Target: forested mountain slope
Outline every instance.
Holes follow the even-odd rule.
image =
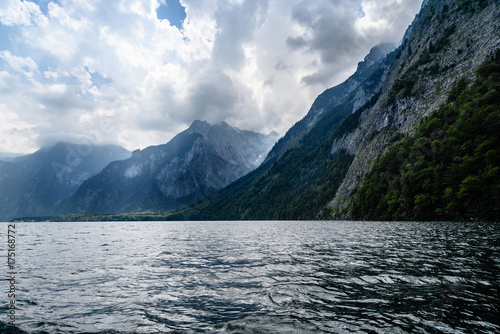
[[[406,138],[394,146],[375,163],[373,168],[367,175],[362,186],[357,192],[352,208],[352,216],[357,219],[412,220],[463,220],[474,219],[497,220],[500,216],[500,49],[494,58],[476,69],[477,79],[469,89],[466,79],[462,79],[449,92],[446,104],[428,118],[418,129],[414,136]]]
[[[475,70],[494,55],[500,47],[500,4],[496,1],[449,0],[443,1],[429,0],[409,30],[401,48],[401,55],[394,63],[383,87],[380,99],[372,108],[361,115],[358,128],[340,140],[333,142],[332,152],[343,150],[355,155],[353,162],[334,199],[329,205],[333,218],[353,218],[351,204],[358,190],[363,184],[366,173],[371,170],[375,161],[393,145],[403,138],[412,137],[419,128],[420,124],[447,102],[451,90],[463,79],[468,85],[476,79]],[[435,219],[445,218],[438,214],[431,216]],[[382,219],[387,217],[370,217],[374,219]]]
[[[416,134],[420,125],[446,102],[452,89],[463,78],[468,85],[475,80],[475,70],[494,55],[500,44],[500,6],[498,1],[448,0],[430,0],[425,2],[420,12],[408,30],[401,46],[389,55],[385,59],[359,87],[349,93],[301,136],[294,137],[294,145],[272,156],[257,170],[220,191],[201,204],[171,217],[173,219],[272,219],[362,218],[379,219],[412,219],[412,213],[387,216],[366,208],[353,210],[353,201],[356,197],[362,203],[367,195],[357,194],[377,160],[394,145],[402,145]],[[454,215],[441,210],[434,210],[435,214],[425,219],[441,219],[467,217],[460,214]],[[417,191],[409,202],[425,205],[430,203],[428,195]],[[470,185],[476,181],[469,170],[459,184]],[[355,102],[360,90],[364,91],[365,103],[362,107]],[[460,186],[447,186],[444,190],[449,197],[451,191],[460,193]],[[482,168],[487,173],[494,173],[496,166]],[[369,197],[373,204],[384,199],[375,197]],[[398,212],[411,209],[400,206]],[[474,219],[483,217],[473,214]],[[467,142],[460,142],[460,148]],[[445,127],[451,124],[440,124]]]

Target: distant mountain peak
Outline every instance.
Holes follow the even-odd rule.
[[[197,119],[192,122],[191,126],[196,126],[203,125],[201,126],[210,125],[206,120],[201,120]]]
[[[276,144],[265,159],[266,162],[279,157],[289,149],[297,145],[301,137],[313,128],[321,119],[338,105],[344,103],[346,99],[352,99],[348,112],[351,113],[361,106],[376,93],[377,85],[381,83],[381,78],[374,78],[374,83],[372,89],[365,89],[362,86],[372,75],[375,70],[384,70],[378,74],[383,76],[389,68],[390,64],[383,64],[387,54],[394,50],[395,46],[389,43],[383,43],[373,47],[363,61],[359,62],[356,72],[345,81],[343,83],[327,89],[316,98],[305,117],[290,128],[284,136]],[[356,93],[356,97],[351,95]]]
[[[11,164],[0,164],[0,219],[11,219],[16,217],[48,215],[52,214],[55,206],[58,202],[72,195],[85,180],[99,172],[112,161],[125,159],[130,157],[130,152],[122,147],[114,145],[75,144],[59,141],[53,145],[43,147],[34,153],[13,158]]]
[[[397,46],[392,43],[382,43],[373,47],[370,51],[367,56],[365,56],[364,60],[358,63],[357,72],[361,72],[365,70],[372,65],[382,57],[386,56],[390,52],[394,50]]]
[[[276,137],[239,129],[231,126],[225,122],[212,125],[204,120],[195,120],[188,128],[171,139],[168,143],[132,152],[132,158],[110,164],[99,174],[83,183],[75,194],[61,205],[60,212],[69,213],[94,212],[112,212],[153,211],[177,209],[194,202],[225,186],[258,167],[276,140]]]

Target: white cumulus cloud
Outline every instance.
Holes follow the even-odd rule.
[[[41,14],[40,9],[38,5],[34,3],[29,1],[13,0],[2,0],[0,7],[0,23],[7,26],[24,25],[31,25],[34,19],[36,21]]]
[[[164,3],[160,0],[58,0],[4,0],[0,6],[0,29],[6,37],[0,40],[0,95],[2,119],[0,151],[30,151],[58,140],[79,140],[83,137],[96,143],[115,143],[134,149],[166,142],[196,119],[218,122],[225,121],[240,128],[264,132],[276,131],[282,134],[305,115],[316,96],[324,90],[345,80],[374,45],[384,42],[398,42],[420,7],[422,0],[179,0],[187,12],[181,30],[156,16],[156,10]]]

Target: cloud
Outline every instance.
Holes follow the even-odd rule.
[[[297,41],[298,38],[303,47],[307,47],[309,52],[319,52],[322,62],[327,63],[333,63],[338,61],[339,57],[350,56],[360,42],[353,26],[358,18],[355,12],[341,5],[334,5],[330,2],[318,3],[312,4],[309,2],[303,2],[294,8],[292,12],[292,17],[297,23],[306,28],[305,36],[300,36],[292,40]],[[343,31],[339,34],[334,32]]]
[[[61,25],[69,28],[73,30],[79,30],[83,28],[86,24],[86,22],[82,20],[78,20],[73,18],[69,16],[65,9],[58,5],[52,2],[48,4],[49,15],[52,20],[58,20]]]
[[[238,3],[228,3],[221,1],[215,14],[217,31],[215,42],[213,48],[213,60],[218,67],[226,67],[232,69],[237,69],[241,67],[246,59],[244,51],[244,44],[250,42],[256,29],[261,25],[268,6],[268,0],[246,0]]]
[[[210,115],[209,122],[219,122],[231,117],[238,112],[236,108],[240,98],[237,89],[229,76],[219,71],[205,73],[196,84],[196,85],[190,88],[189,96],[187,100],[189,104],[187,107],[186,121],[188,122],[193,119],[205,118]]]
[[[282,134],[306,114],[315,97],[325,89],[346,79],[374,45],[383,42],[397,42],[419,8],[421,0],[296,0],[280,1],[258,0],[179,0],[186,13],[181,29],[158,17],[157,11],[163,0],[119,0],[113,1],[91,0],[5,0],[0,5],[0,28],[8,34],[0,39],[0,111],[2,115],[1,137],[0,151],[31,151],[58,139],[85,138],[97,143],[117,143],[133,149],[166,142],[196,119],[218,122],[225,121],[240,128],[264,132],[277,131]]]
[[[30,152],[29,150],[17,151],[16,148],[19,147],[23,148],[26,147],[30,147],[35,138],[33,134],[32,127],[29,123],[24,121],[14,112],[10,111],[8,106],[6,104],[0,103],[0,135],[2,139],[3,148],[7,152],[17,153],[18,152]],[[1,88],[2,75],[0,72],[0,86]],[[15,123],[15,127],[11,125]]]
[[[287,45],[289,45],[291,49],[295,51],[295,50],[306,47],[309,43],[308,42],[304,36],[299,36],[295,37],[288,37],[286,41]]]
[[[396,43],[402,38],[401,32],[405,30],[420,6],[421,1],[405,0],[381,1],[377,0],[353,1],[342,1],[304,1],[295,6],[292,11],[292,18],[302,29],[302,34],[297,36],[289,36],[286,43],[292,51],[303,50],[308,53],[318,54],[321,63],[316,72],[302,77],[301,82],[308,85],[327,84],[335,74],[346,68],[353,68],[352,58],[361,59],[371,47],[377,44],[389,42]]]
[[[26,58],[14,56],[7,50],[0,52],[0,58],[4,59],[12,69],[16,71],[25,73],[26,72],[36,72],[38,68],[37,69],[37,64],[29,57],[24,57]]]
[[[3,0],[0,6],[0,23],[7,26],[24,25],[28,26],[32,24],[32,21],[37,19],[41,15],[41,11],[38,5],[34,3],[29,1],[7,0]]]

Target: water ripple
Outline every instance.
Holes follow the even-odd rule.
[[[122,222],[118,223],[61,223],[19,224],[21,235],[17,241],[19,249],[18,317],[16,330],[0,322],[0,332],[57,333],[196,333],[207,332],[230,333],[485,333],[500,332],[500,225],[493,223],[419,223],[345,222]]]

